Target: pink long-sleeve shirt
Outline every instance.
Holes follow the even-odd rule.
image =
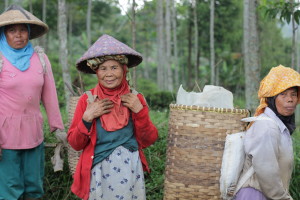
[[[34,53],[30,60],[30,66],[27,70],[22,72],[15,67],[2,55],[3,67],[0,73],[0,147],[4,149],[26,149],[33,148],[42,143],[44,139],[43,130],[43,118],[40,109],[40,103],[42,102],[46,110],[50,131],[52,132],[58,129],[64,129],[62,120],[59,108],[55,84],[51,68],[51,65],[46,55],[44,56],[46,65],[46,73],[44,73],[42,65],[37,53]]]

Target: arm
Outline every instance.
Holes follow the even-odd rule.
[[[96,134],[95,128],[94,119],[98,118],[104,114],[108,113],[110,112],[112,107],[113,107],[113,103],[110,100],[106,99],[95,99],[94,102],[87,102],[89,97],[85,94],[80,97],[80,98],[78,102],[70,128],[68,132],[68,140],[71,146],[76,150],[80,150],[84,148],[88,143],[92,134]],[[92,127],[90,127],[90,123],[92,123]]]
[[[144,98],[142,94],[138,94],[137,96],[142,106],[142,109],[138,112],[136,113],[132,112],[132,117],[134,124],[135,135],[137,140],[138,141],[141,148],[145,148],[151,145],[157,140],[158,136],[158,131],[154,124],[152,122],[149,115],[149,109]]]
[[[252,130],[246,133],[245,147],[246,153],[252,156],[252,164],[258,181],[263,193],[270,199],[292,199],[289,194],[286,188],[284,188],[282,180],[281,181],[279,162],[278,164],[279,151],[280,135],[281,133],[277,125],[272,122],[266,121],[256,121],[253,125]]]
[[[46,55],[44,56],[47,68],[46,72],[44,75],[44,84],[42,90],[41,99],[46,110],[47,114],[50,131],[51,132],[56,131],[54,130],[59,129],[63,130],[64,128],[62,118],[60,113],[58,101],[56,88],[54,79],[51,68],[51,65],[49,61],[47,56]]]
[[[72,121],[69,130],[68,129],[67,139],[69,143],[74,149],[78,151],[83,149],[88,143],[90,139],[91,132],[89,132],[87,128],[84,124],[82,120],[82,118],[87,106],[87,95],[85,94],[80,97],[80,98],[77,104]]]

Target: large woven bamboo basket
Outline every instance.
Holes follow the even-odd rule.
[[[68,143],[68,163],[71,174],[73,175],[75,171],[76,167],[78,161],[82,151],[78,151],[74,150]],[[69,127],[72,121],[77,104],[80,97],[78,96],[72,96],[74,97],[70,97],[69,105],[68,118],[68,127]]]
[[[171,104],[170,106],[169,125],[166,168],[165,172],[164,193],[164,200],[207,200],[220,199],[219,182],[221,164],[226,134],[234,133],[245,130],[245,124],[240,121],[243,118],[248,116],[248,110],[242,109],[227,109],[211,108],[195,106],[190,106]]]

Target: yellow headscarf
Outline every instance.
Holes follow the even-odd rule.
[[[268,106],[266,100],[267,97],[271,97],[275,96],[288,89],[289,88],[297,86],[298,88],[298,98],[300,93],[300,74],[296,71],[291,68],[282,66],[283,65],[280,65],[276,67],[273,67],[265,78],[261,81],[260,86],[258,93],[258,97],[260,100],[260,104],[257,108],[254,116],[257,116],[264,112],[265,108]],[[298,99],[298,104],[300,103],[300,99],[299,97]]]

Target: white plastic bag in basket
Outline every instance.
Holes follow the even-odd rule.
[[[231,92],[219,86],[207,85],[203,88],[203,92],[188,92],[180,85],[177,95],[177,99],[176,103],[178,104],[189,105],[194,105],[206,107],[227,108],[233,108],[233,96]]]

